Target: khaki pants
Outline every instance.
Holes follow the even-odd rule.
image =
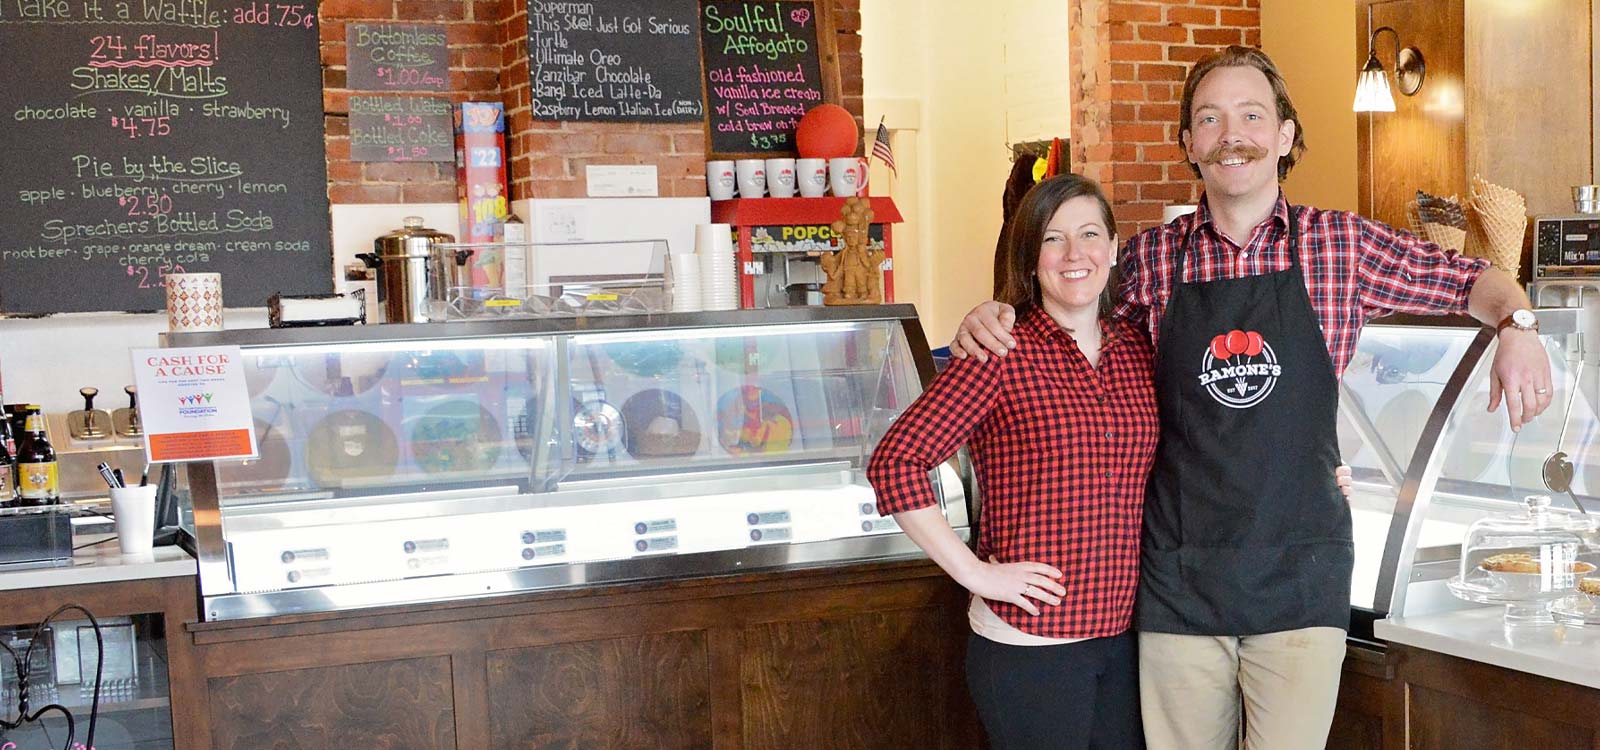
[[[1231,750],[1241,745],[1247,750],[1323,750],[1334,712],[1347,634],[1338,628],[1318,627],[1241,637],[1180,635],[1161,633],[1139,633],[1140,687],[1143,720],[1148,750]]]

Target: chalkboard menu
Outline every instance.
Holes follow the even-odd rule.
[[[439,97],[372,96],[352,95],[349,104],[349,130],[352,162],[397,162],[408,161],[453,162],[455,157],[452,108],[449,100]]]
[[[814,2],[787,0],[701,0],[700,28],[711,152],[720,154],[794,152],[794,133],[799,120],[809,109],[832,99],[837,86],[823,78],[822,57],[833,59],[831,28],[818,33],[826,18]],[[831,68],[837,77],[837,64]]]
[[[444,91],[449,89],[449,58],[446,28],[442,25],[424,25],[351,22],[346,25],[347,87],[353,90],[421,90]]]
[[[696,0],[528,0],[528,50],[533,118],[546,121],[694,122],[704,117],[699,66],[699,40],[695,26]]]
[[[0,310],[9,314],[163,309],[165,273],[221,272],[229,306],[263,306],[271,293],[306,294],[331,292],[331,259],[316,1],[300,0],[13,0],[0,4],[0,65],[14,73],[0,89],[0,113],[6,120],[7,163],[0,177]]]

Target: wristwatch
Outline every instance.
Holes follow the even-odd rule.
[[[1526,309],[1518,309],[1500,321],[1496,327],[1497,334],[1509,327],[1517,330],[1534,332],[1538,332],[1538,321],[1533,311]]]

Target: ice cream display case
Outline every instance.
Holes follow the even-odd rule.
[[[1368,325],[1342,381],[1339,427],[1341,457],[1352,466],[1356,482],[1351,502],[1356,559],[1352,591],[1352,635],[1371,637],[1374,618],[1418,616],[1502,604],[1515,619],[1549,622],[1551,606],[1576,591],[1583,577],[1572,572],[1593,569],[1600,553],[1587,513],[1600,513],[1600,352],[1586,340],[1580,309],[1539,309],[1540,339],[1553,374],[1552,403],[1545,413],[1514,432],[1509,425],[1503,403],[1490,413],[1490,372],[1497,344],[1492,332],[1469,321],[1462,325]],[[1547,559],[1553,569],[1531,584],[1520,574],[1497,570],[1500,561],[1511,558]]]
[[[167,335],[165,347],[239,345],[245,364],[260,458],[188,464],[171,485],[185,535],[199,562],[203,619],[222,620],[506,594],[539,589],[833,563],[917,554],[891,519],[880,518],[863,472],[874,443],[933,375],[928,347],[911,305],[872,306],[246,331]],[[946,464],[932,478],[951,524],[966,534],[968,509],[960,475]]]

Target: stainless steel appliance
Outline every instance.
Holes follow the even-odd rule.
[[[934,368],[913,307],[899,305],[465,321],[443,325],[244,330],[164,336],[165,346],[238,345],[247,375],[261,456],[257,460],[191,463],[167,489],[179,503],[187,541],[196,553],[205,621],[440,600],[614,581],[719,574],[919,554],[892,519],[880,517],[863,471],[880,436],[921,391]],[[953,528],[969,530],[965,486],[950,462],[934,472],[937,497]]]
[[[464,285],[465,261],[471,251],[450,251],[437,246],[455,241],[451,235],[424,227],[421,217],[405,217],[403,228],[375,238],[373,252],[357,254],[358,258],[377,271],[378,300],[383,323],[427,322],[441,318],[435,309],[441,309],[448,303],[450,287]]]
[[[1544,279],[1600,276],[1600,215],[1588,214],[1573,214],[1535,217],[1533,278],[1535,282]]]

